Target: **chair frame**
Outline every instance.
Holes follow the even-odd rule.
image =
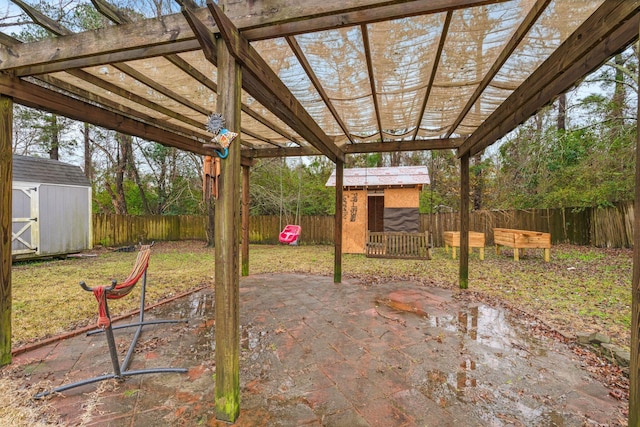
[[[139,280],[142,280],[141,298],[139,318],[138,322],[131,323],[123,325],[112,326],[108,306],[109,292],[116,291],[117,281],[114,279],[109,287],[103,287],[106,296],[104,300],[106,316],[109,320],[108,325],[102,329],[93,330],[87,333],[87,336],[103,332],[105,333],[113,369],[112,373],[106,374],[60,386],[48,391],[44,391],[33,396],[37,399],[45,397],[51,394],[94,383],[110,379],[124,380],[125,377],[147,374],[164,373],[185,373],[189,370],[185,368],[156,368],[137,370],[127,370],[136,345],[144,326],[152,324],[188,322],[188,320],[179,319],[173,320],[160,320],[144,321],[144,311],[146,291],[146,279],[148,262],[141,276],[130,286],[134,286]],[[137,327],[137,328],[126,355],[121,364],[119,361],[113,330],[117,329],[128,328],[130,327]],[[95,288],[89,288],[83,280],[80,285],[85,291],[94,292]],[[139,256],[133,270],[134,272],[138,267],[137,263],[140,258]],[[145,248],[149,248],[154,244],[150,244]],[[141,252],[145,247],[141,245]]]

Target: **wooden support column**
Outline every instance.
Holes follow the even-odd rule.
[[[468,269],[469,247],[469,209],[470,205],[469,200],[470,189],[469,166],[469,155],[467,152],[461,158],[460,199],[460,253],[459,276],[459,287],[462,289],[468,289]]]
[[[628,427],[640,427],[640,317],[640,98],[639,96],[637,108],[637,124],[635,186],[634,217],[634,240],[632,280],[632,304],[631,308],[632,314],[631,324],[630,367],[629,414]]]
[[[228,157],[222,160],[218,199],[216,200],[215,217],[215,354],[216,365],[215,386],[215,398],[216,418],[231,423],[238,419],[240,407],[239,358],[240,335],[239,290],[239,254],[240,205],[239,201],[241,168],[240,157],[240,136],[230,145]],[[217,110],[224,117],[227,129],[240,134],[241,95],[241,68],[229,51],[223,39],[217,39],[218,70],[218,89]]]
[[[0,366],[10,364],[12,360],[11,351],[11,333],[12,301],[11,268],[12,260],[11,251],[12,229],[12,136],[13,100],[0,94]]]
[[[249,184],[250,174],[250,167],[242,165],[242,213],[241,217],[242,221],[242,259],[241,276],[249,276],[249,214],[250,192]]]
[[[336,188],[335,209],[336,207],[334,226],[334,283],[341,283],[342,271],[342,241],[343,201],[343,188],[344,162],[338,161],[336,163]]]

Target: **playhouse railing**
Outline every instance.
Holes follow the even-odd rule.
[[[366,257],[390,258],[413,259],[431,259],[431,250],[427,232],[422,233],[402,232],[367,232]]]

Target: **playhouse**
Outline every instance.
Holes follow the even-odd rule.
[[[91,185],[80,167],[54,160],[14,155],[13,159],[12,204],[12,229],[11,250],[13,259],[22,259],[64,255],[92,248],[92,208]]]
[[[375,245],[379,242],[374,240],[374,236],[388,237],[406,235],[417,235],[421,232],[419,209],[420,193],[424,185],[429,184],[428,168],[424,166],[406,166],[404,167],[355,168],[344,169],[343,184],[343,226],[342,245],[343,253],[367,253],[367,249]],[[327,181],[326,186],[336,186],[335,170]]]

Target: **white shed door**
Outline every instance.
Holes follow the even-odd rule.
[[[38,206],[37,187],[31,187],[14,185],[12,195],[12,255],[37,253],[39,242],[38,213]]]

